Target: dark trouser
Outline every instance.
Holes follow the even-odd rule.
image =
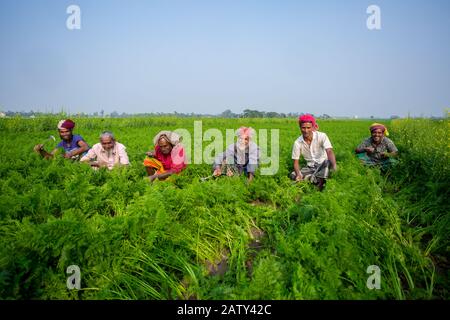
[[[309,181],[314,184],[323,183],[323,181],[329,177],[329,174],[331,166],[331,161],[327,160],[326,160],[322,162],[322,163],[311,166],[304,167],[301,169],[301,173],[303,177],[303,179]],[[294,180],[296,179],[296,176],[295,171],[291,173],[291,179]]]

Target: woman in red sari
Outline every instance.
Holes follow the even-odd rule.
[[[177,174],[186,168],[186,164],[185,151],[183,146],[180,142],[182,138],[177,134],[170,131],[161,131],[155,136],[153,141],[155,146],[154,151],[147,152],[147,157],[145,158],[143,163],[146,169],[150,181],[153,182],[155,179],[164,180],[173,174]]]

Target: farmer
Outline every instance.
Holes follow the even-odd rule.
[[[121,166],[129,166],[129,159],[126,151],[126,147],[122,143],[117,142],[112,132],[104,131],[100,136],[100,143],[95,144],[80,160],[80,162],[88,162],[94,168],[106,167],[111,171],[114,167]]]
[[[156,179],[163,180],[175,173],[177,174],[186,168],[185,150],[181,142],[181,137],[174,132],[168,131],[161,131],[154,137],[153,141],[155,146],[154,151],[146,152],[147,157],[145,158],[143,163],[146,169],[150,181],[152,182]]]
[[[387,128],[383,124],[375,123],[370,126],[371,136],[363,141],[355,150],[355,152],[363,164],[370,166],[380,166],[384,172],[398,161],[394,157],[398,155],[398,150],[394,143],[387,137],[389,134]]]
[[[79,160],[80,157],[86,153],[89,148],[88,144],[84,140],[80,135],[73,135],[73,131],[75,124],[72,120],[68,119],[59,121],[57,127],[61,141],[54,150],[49,153],[43,148],[43,144],[38,144],[34,147],[34,151],[38,153],[42,156],[47,159],[51,158],[55,155],[59,148],[64,150],[63,156],[68,159]]]
[[[292,151],[292,158],[294,161],[294,172],[291,173],[291,179],[298,181],[307,180],[317,186],[320,191],[322,191],[326,184],[326,180],[329,176],[330,169],[337,170],[335,157],[330,140],[326,134],[318,131],[319,127],[316,122],[315,118],[311,115],[307,114],[299,117],[299,126],[302,134],[294,143]],[[307,166],[300,169],[299,161],[301,155],[306,160]]]
[[[232,176],[235,174],[239,175],[243,173],[247,176],[249,183],[253,180],[259,161],[259,148],[255,142],[251,141],[255,133],[254,129],[250,127],[241,127],[236,132],[239,141],[228,146],[227,149],[216,157],[214,162],[213,169],[214,169],[213,176],[220,176],[224,170],[227,176]]]

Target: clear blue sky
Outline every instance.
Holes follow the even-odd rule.
[[[0,0],[0,109],[16,111],[60,111],[62,107],[71,113],[100,111],[111,112],[172,112],[219,113],[227,109],[238,112],[248,108],[265,111],[326,113],[337,116],[371,116],[384,117],[392,115],[441,116],[450,105],[450,1],[381,1],[377,0],[325,1],[240,0],[124,1]],[[366,28],[367,6],[377,4],[381,10],[381,30],[371,31]],[[76,3],[81,9],[81,30],[68,30],[66,7]]]

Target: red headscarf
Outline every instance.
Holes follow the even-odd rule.
[[[302,124],[300,123],[310,122],[312,125],[313,131],[315,131],[319,129],[319,126],[318,126],[314,117],[315,116],[313,116],[309,114],[304,114],[306,115],[302,115],[298,118],[299,124],[300,125]]]
[[[58,126],[57,124],[58,129],[67,129],[71,130],[75,127],[75,123],[70,119],[65,119],[67,120],[63,120],[59,121]]]

